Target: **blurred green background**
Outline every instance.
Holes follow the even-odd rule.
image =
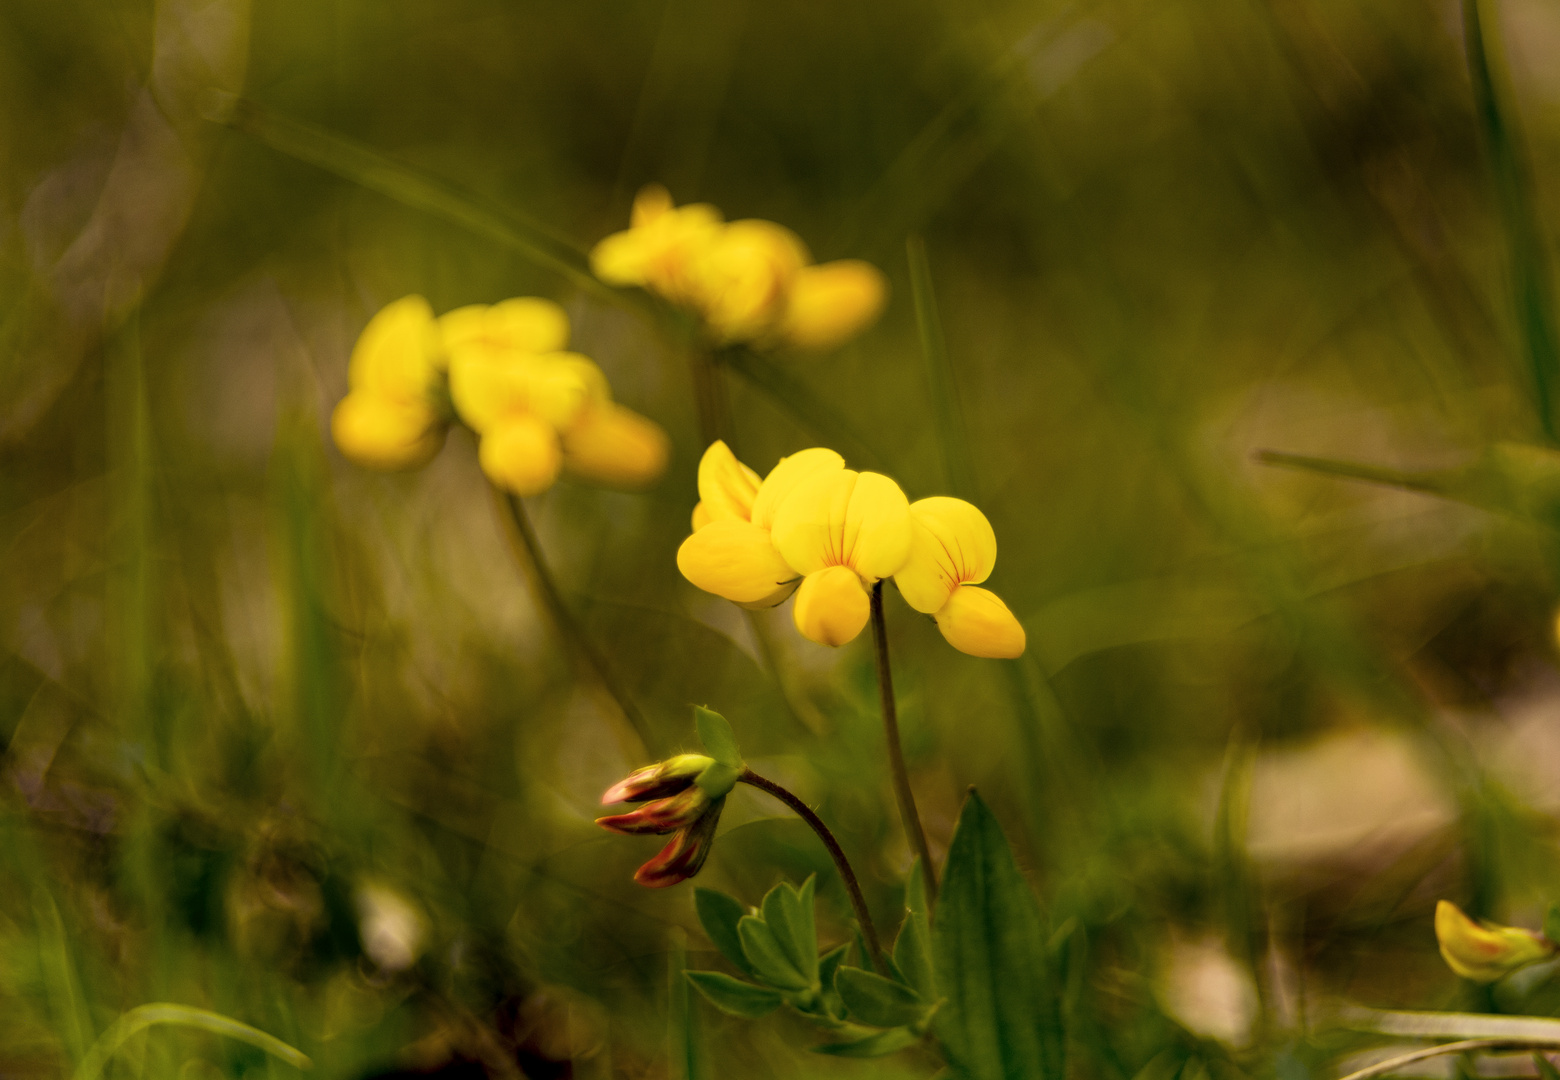
[[[1332,1005],[1557,1011],[1560,997],[1540,984],[1474,996],[1439,962],[1429,921],[1436,897],[1532,926],[1560,885],[1553,834],[1560,766],[1555,543],[1544,527],[1449,501],[1257,464],[1264,447],[1418,469],[1458,466],[1496,441],[1541,439],[1529,358],[1555,299],[1542,272],[1560,205],[1560,8],[1544,0],[1484,4],[1499,106],[1533,182],[1504,215],[1455,4],[1425,0],[1138,0],[760,4],[747,0],[551,4],[414,0],[7,0],[0,16],[0,954],[0,1076],[68,1076],[116,1017],[145,1002],[181,1002],[255,1025],[309,1054],[322,1078],[457,1065],[496,1076],[679,1077],[686,1004],[669,967],[720,967],[694,916],[690,885],[649,893],[630,878],[657,845],[594,827],[598,793],[646,759],[612,702],[573,662],[512,553],[466,434],[417,474],[377,476],[343,462],[325,435],[357,332],[390,299],[421,292],[439,310],[527,294],[559,300],[620,400],[666,426],[675,449],[669,474],[646,495],[561,483],[529,508],[570,603],[667,749],[692,747],[691,704],[724,712],[756,768],[790,785],[836,827],[887,933],[896,925],[909,858],[892,806],[867,639],[832,652],[795,635],[787,606],[750,621],[675,572],[702,446],[682,339],[646,306],[589,289],[526,251],[583,249],[622,226],[640,184],[795,228],[819,259],[865,257],[893,281],[881,323],[832,356],[770,356],[771,368],[840,415],[911,496],[964,493],[988,512],[1002,545],[993,586],[1028,627],[1022,662],[973,660],[892,595],[888,613],[908,754],[934,851],[944,851],[964,790],[976,784],[1000,816],[1043,903],[1066,982],[1072,1073],[1101,1080],[1332,1075],[1357,1038],[1329,1027]],[[824,942],[849,934],[846,898],[813,836],[755,791],[738,790],[701,881],[754,904],[773,882],[817,872]],[[694,1001],[694,1029],[708,1077],[931,1076],[936,1063],[916,1051],[871,1063],[819,1058],[799,1020],[733,1021]],[[128,1042],[114,1075],[295,1077],[297,1070],[241,1042],[170,1028]],[[728,371],[740,456],[759,470],[825,437],[797,404]],[[376,962],[364,924],[387,891],[418,957],[402,972]],[[918,323],[908,253],[923,243],[941,342]]]

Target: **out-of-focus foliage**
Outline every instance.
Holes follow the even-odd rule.
[[[1258,465],[1264,447],[1421,471],[1463,465],[1497,442],[1542,438],[1531,378],[1535,310],[1555,308],[1543,266],[1560,216],[1560,12],[1541,0],[1482,3],[1498,101],[1535,213],[1512,215],[1464,56],[1464,13],[1446,0],[1226,0],[526,3],[412,0],[10,0],[0,8],[0,997],[0,1074],[68,1076],[133,1007],[167,1001],[244,1023],[304,1052],[328,1078],[463,1063],[503,1076],[932,1076],[924,1048],[869,1062],[811,1055],[812,1029],[794,1014],[738,1021],[688,995],[683,969],[731,970],[700,928],[690,884],[650,893],[631,881],[655,844],[594,827],[600,791],[649,760],[693,747],[692,704],[729,717],[749,762],[802,795],[840,835],[886,932],[897,928],[910,861],[889,789],[868,640],[833,651],[797,637],[787,607],[748,618],[677,574],[703,448],[685,329],[635,296],[589,282],[582,252],[619,229],[641,184],[795,229],[816,260],[867,259],[887,273],[891,298],[879,323],[833,353],[730,359],[732,448],[756,469],[819,442],[893,476],[911,499],[956,494],[986,511],[1002,549],[991,583],[1026,627],[1021,661],[964,657],[893,593],[887,610],[906,747],[934,855],[945,856],[965,789],[977,784],[1038,898],[1036,945],[1056,967],[1069,1073],[1101,1080],[1333,1075],[1359,1038],[1329,1026],[1332,1004],[1557,1012],[1560,994],[1540,977],[1474,994],[1442,966],[1431,927],[1435,899],[1530,927],[1560,887],[1554,840],[1557,545],[1540,526],[1449,500]],[[347,464],[326,438],[353,342],[373,311],[412,293],[441,311],[523,295],[555,299],[623,404],[663,425],[674,446],[667,476],[644,495],[561,482],[529,507],[568,604],[647,724],[646,747],[533,592],[465,432],[421,473],[385,477]],[[755,905],[779,881],[816,877],[820,948],[850,940],[847,896],[816,839],[755,790],[736,789],[700,881]],[[170,1022],[127,1037],[108,1075],[297,1075],[256,1043]]]

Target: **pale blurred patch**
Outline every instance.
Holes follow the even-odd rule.
[[[1233,959],[1217,936],[1189,938],[1173,931],[1163,959],[1156,994],[1167,1013],[1192,1032],[1239,1047],[1248,1044],[1258,1006],[1256,990],[1248,973]]]

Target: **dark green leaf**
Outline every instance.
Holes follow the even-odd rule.
[[[777,990],[748,983],[718,972],[688,971],[685,976],[713,1006],[728,1014],[751,1019],[765,1016],[780,1006],[783,997]]]
[[[741,941],[737,931],[737,923],[746,913],[742,904],[734,898],[715,890],[696,887],[694,891],[696,910],[703,929],[712,942],[727,960],[749,975],[755,974],[742,949]]]
[[[974,1080],[1058,1080],[1062,1072],[1062,1048],[1058,1000],[1050,983],[1040,914],[1034,897],[1020,874],[1003,831],[978,794],[972,791],[966,801],[948,854],[932,941],[940,994],[948,998],[935,1024],[937,1035],[956,1074]]]
[[[764,920],[754,916],[746,916],[738,921],[738,932],[744,953],[757,977],[774,987],[787,990],[801,990],[810,987],[811,979],[803,977],[777,942],[774,934]]]
[[[825,1044],[812,1047],[813,1052],[841,1057],[864,1058],[883,1056],[911,1047],[920,1041],[921,1036],[907,1028],[896,1027],[854,1041]]]
[[[729,723],[722,715],[704,707],[694,707],[697,733],[708,755],[721,764],[740,771],[743,766],[743,760],[733,731]]]
[[[873,1027],[891,1027],[913,1024],[924,1019],[929,1006],[914,990],[900,983],[861,969],[844,967],[837,972],[835,985],[852,1019]]]
[[[1543,921],[1543,935],[1552,942],[1560,944],[1560,904],[1551,904]]]
[[[818,970],[817,948],[813,912],[813,895],[814,879],[810,877],[800,892],[785,881],[777,885],[767,893],[762,902],[763,917],[781,949],[792,964],[810,983],[817,978]]]
[[[841,967],[851,948],[851,943],[847,942],[838,946],[822,956],[819,961],[819,974],[824,1002],[831,1015],[842,1019],[846,1010],[835,986],[836,973]]]
[[[916,990],[925,1001],[937,1000],[936,983],[931,961],[930,930],[925,896],[924,879],[919,870],[919,858],[911,866],[906,885],[906,902],[907,912],[893,948],[893,960],[904,982]]]

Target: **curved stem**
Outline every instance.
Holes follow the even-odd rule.
[[[1415,1051],[1376,1064],[1347,1075],[1341,1080],[1366,1080],[1391,1073],[1409,1064],[1432,1057],[1478,1050],[1513,1050],[1552,1051],[1560,1050],[1560,1041],[1552,1040],[1485,1038],[1464,1040]]]
[[[648,725],[643,715],[619,683],[605,660],[588,639],[568,608],[552,575],[520,498],[493,488],[506,509],[513,528],[510,535],[517,559],[530,573],[554,622],[572,650],[592,671],[603,688],[614,700],[646,751],[653,754],[654,745]]]
[[[845,885],[854,912],[870,951],[872,964],[877,971],[886,975],[887,971],[878,937],[858,881],[842,849],[829,829],[810,807],[790,791],[745,767],[738,780],[767,792],[782,802],[800,817],[818,836],[828,851]]]
[[[871,620],[875,650],[876,666],[886,738],[895,792],[903,827],[908,841],[919,859],[929,906],[935,905],[937,894],[937,878],[910,784],[901,744],[889,656],[882,596],[882,581],[873,586],[871,593]]]

